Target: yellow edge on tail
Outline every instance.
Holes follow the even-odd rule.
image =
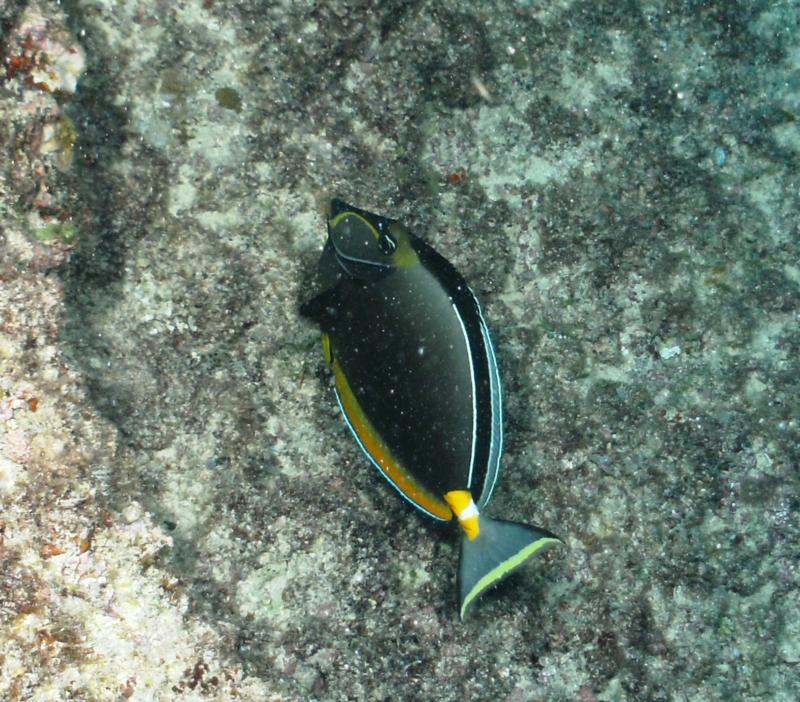
[[[482,577],[470,591],[464,600],[460,612],[460,618],[463,620],[467,608],[472,601],[476,597],[493,583],[499,580],[521,564],[541,548],[551,543],[561,543],[560,539],[549,537],[544,537],[530,544],[515,555],[505,561]]]

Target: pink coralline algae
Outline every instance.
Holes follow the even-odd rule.
[[[25,464],[31,460],[31,448],[25,433],[22,429],[18,427],[14,417],[15,412],[22,410],[31,410],[31,400],[35,400],[35,394],[31,385],[27,383],[21,383],[0,402],[0,435],[5,456],[10,460],[19,464]],[[0,384],[0,390],[4,389]]]
[[[68,115],[66,107],[85,67],[85,52],[67,26],[66,18],[60,8],[31,2],[4,35],[0,48],[0,80],[5,90],[18,98],[7,109],[13,111],[4,114],[5,132],[0,139],[5,148],[0,158],[0,180],[7,185],[5,196],[27,210],[27,231],[40,254],[31,265],[33,270],[49,269],[66,262],[81,225],[73,196],[54,186],[54,171],[67,172],[72,163],[78,129]]]
[[[4,451],[6,456],[11,460],[20,464],[24,464],[30,461],[31,455],[31,451],[30,446],[24,433],[21,429],[15,428],[10,428],[6,430],[4,438]]]
[[[5,76],[7,80],[19,79],[27,87],[32,87],[48,92],[56,92],[75,93],[78,79],[85,67],[85,55],[82,48],[63,27],[56,26],[42,15],[36,4],[32,3],[22,15],[18,24],[10,33],[3,60],[5,67]]]

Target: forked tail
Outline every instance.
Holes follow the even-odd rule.
[[[460,616],[462,621],[469,606],[484,592],[522,566],[526,561],[543,548],[552,545],[562,543],[560,539],[553,534],[543,529],[514,522],[492,519],[482,514],[480,518],[480,533],[471,540],[466,533],[462,539],[458,581],[460,604]]]

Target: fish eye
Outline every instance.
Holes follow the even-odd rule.
[[[391,235],[384,232],[381,235],[378,241],[381,251],[386,255],[390,255],[394,253],[397,248],[397,240]]]

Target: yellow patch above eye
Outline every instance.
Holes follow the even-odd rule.
[[[411,268],[419,263],[419,258],[411,243],[410,235],[407,229],[398,223],[395,222],[388,227],[389,232],[395,239],[397,246],[396,250],[392,255],[392,260],[395,266],[402,268]]]

